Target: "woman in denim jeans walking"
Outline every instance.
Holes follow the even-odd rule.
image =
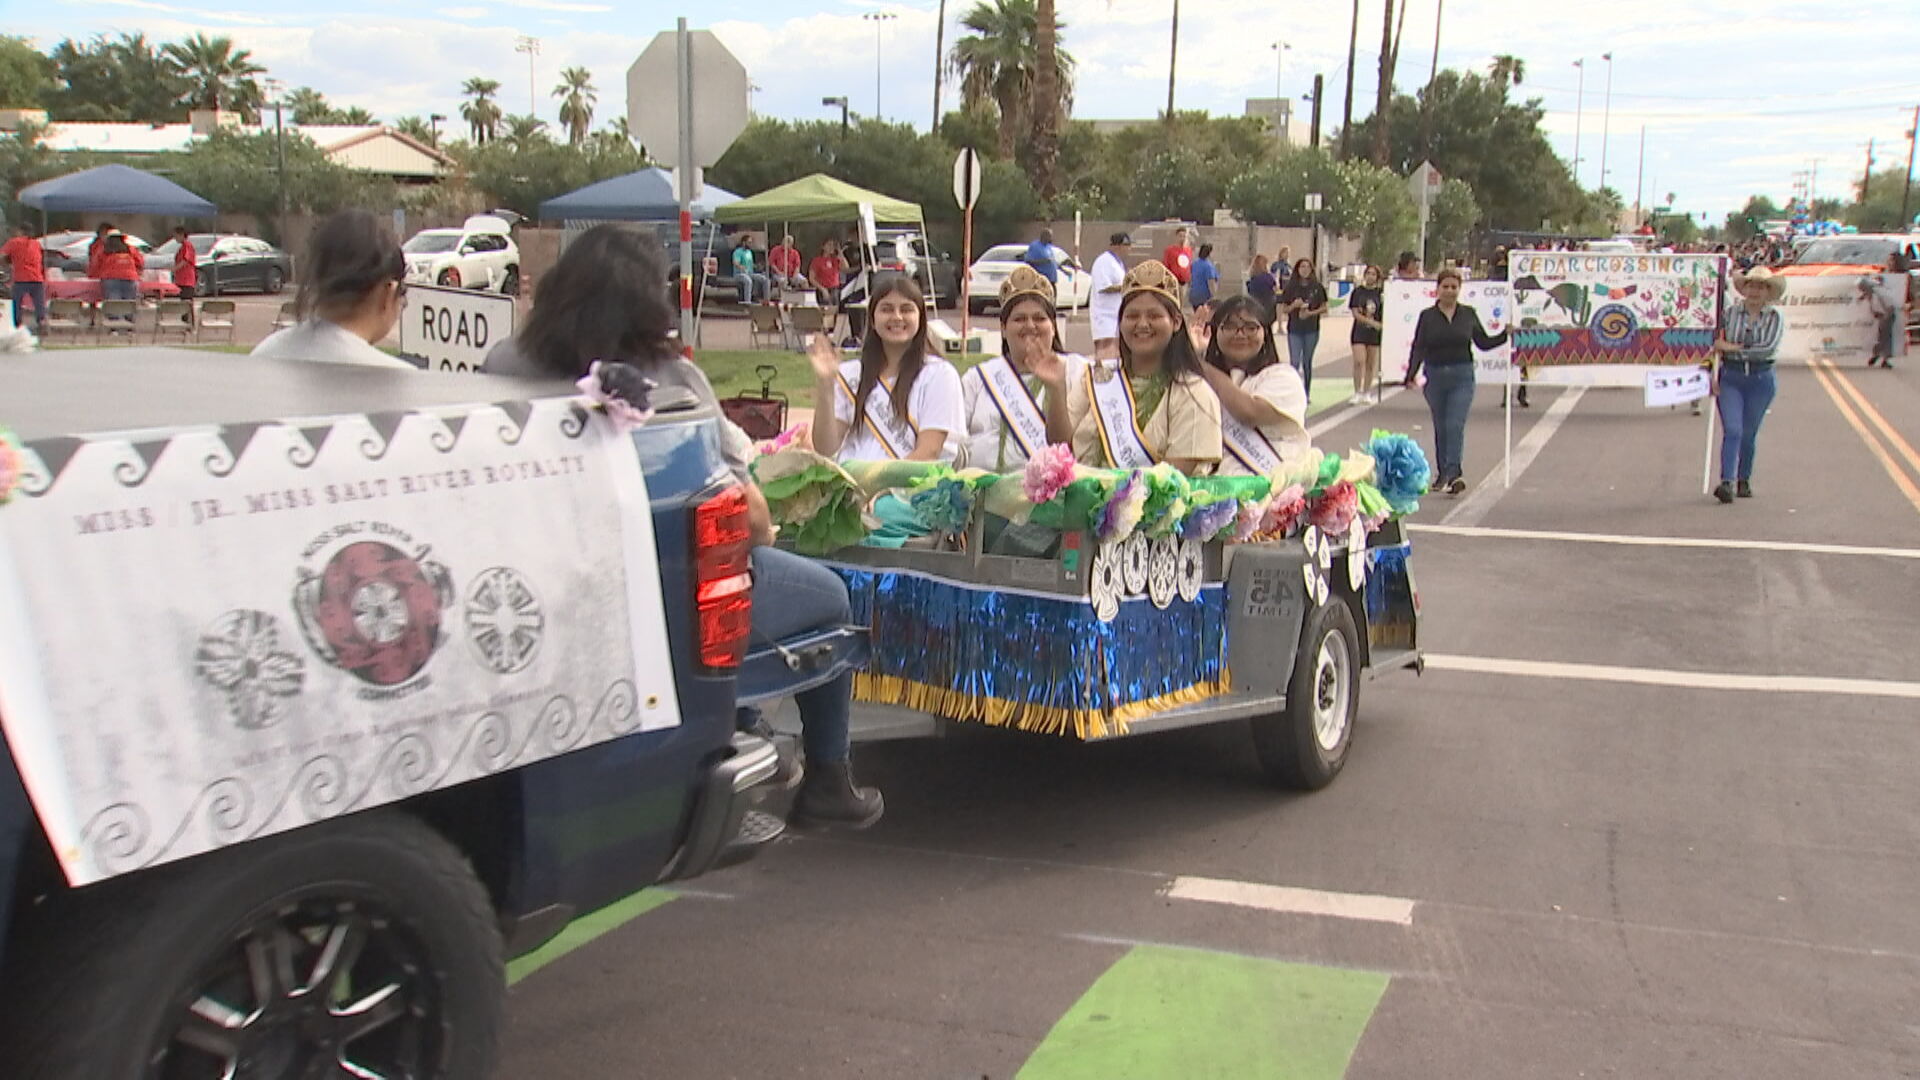
[[[1784,295],[1787,280],[1762,267],[1735,279],[1743,302],[1728,309],[1713,348],[1723,359],[1716,383],[1717,408],[1723,431],[1720,462],[1720,482],[1712,494],[1723,504],[1732,503],[1735,497],[1752,497],[1751,480],[1759,428],[1776,394],[1774,359],[1782,337],[1784,320],[1775,305]]]
[[[1430,409],[1435,435],[1436,488],[1457,495],[1466,490],[1462,464],[1465,424],[1476,386],[1474,347],[1489,351],[1505,343],[1509,332],[1488,335],[1473,307],[1457,303],[1463,278],[1457,268],[1443,269],[1437,277],[1438,297],[1435,305],[1422,312],[1416,324],[1408,372],[1403,385],[1411,389],[1422,366],[1428,370],[1424,393]]]

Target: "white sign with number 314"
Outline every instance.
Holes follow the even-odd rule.
[[[1688,368],[1670,371],[1653,371],[1646,374],[1645,395],[1645,407],[1652,408],[1676,405],[1698,400],[1710,395],[1712,386],[1711,373],[1703,368]]]

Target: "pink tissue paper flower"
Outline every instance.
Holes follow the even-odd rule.
[[[1310,507],[1308,514],[1308,522],[1329,534],[1343,534],[1347,532],[1359,509],[1358,493],[1351,481],[1340,481],[1328,487],[1317,502]]]
[[[1024,471],[1023,490],[1029,502],[1039,505],[1050,501],[1074,479],[1076,461],[1070,445],[1056,443],[1045,446],[1028,461]]]

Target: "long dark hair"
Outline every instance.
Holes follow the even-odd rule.
[[[328,216],[315,227],[310,240],[295,309],[296,319],[317,317],[335,320],[351,315],[375,289],[405,280],[406,262],[388,220],[363,210],[342,210]]]
[[[1169,374],[1176,379],[1185,376],[1200,377],[1201,359],[1195,351],[1188,333],[1184,314],[1176,303],[1161,294],[1148,291],[1139,291],[1123,298],[1118,317],[1123,322],[1127,307],[1143,298],[1150,299],[1163,305],[1173,316],[1175,328],[1162,356],[1162,364]],[[1131,365],[1131,350],[1125,334],[1121,333],[1119,345],[1123,363]]]
[[[1063,342],[1059,328],[1056,308],[1041,295],[1037,293],[1024,293],[1008,304],[1002,306],[999,316],[1004,331],[1009,316],[1012,310],[1019,305],[1030,301],[1041,306],[1053,327],[1052,341],[1050,347],[1057,353],[1063,351]],[[1002,338],[1002,356],[1010,359],[1010,346],[1008,337],[1003,331]]]
[[[1210,321],[1210,340],[1204,357],[1205,362],[1221,372],[1231,374],[1233,366],[1220,350],[1221,328],[1226,321],[1236,315],[1242,315],[1260,325],[1262,339],[1259,351],[1248,361],[1245,371],[1249,377],[1280,361],[1273,337],[1270,313],[1262,302],[1244,295],[1234,295],[1219,302]]]
[[[861,348],[859,384],[856,388],[852,429],[857,429],[866,421],[867,402],[872,390],[878,385],[886,363],[884,344],[878,335],[876,313],[880,301],[897,293],[913,301],[919,322],[917,331],[900,360],[899,369],[890,397],[895,415],[906,420],[912,387],[925,364],[930,348],[924,293],[908,275],[891,273],[876,276],[872,282],[867,303],[867,331]]]
[[[593,360],[626,361],[646,367],[672,357],[674,350],[671,334],[677,318],[667,299],[667,274],[661,243],[649,230],[630,224],[601,224],[578,236],[537,286],[536,304],[516,336],[522,355],[541,370],[565,377],[583,376]]]

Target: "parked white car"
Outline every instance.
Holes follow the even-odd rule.
[[[461,228],[429,229],[418,232],[403,245],[408,282],[498,292],[517,296],[521,284],[520,256],[506,219],[490,215],[478,215],[468,218]]]
[[[983,314],[998,307],[998,297],[1001,283],[1017,267],[1023,264],[1028,245],[1023,243],[997,245],[984,252],[972,266],[967,286],[967,303],[972,314]],[[1059,272],[1056,284],[1056,307],[1061,310],[1085,307],[1089,302],[1091,291],[1091,274],[1085,269],[1080,267],[1065,250],[1056,245],[1053,250]]]

